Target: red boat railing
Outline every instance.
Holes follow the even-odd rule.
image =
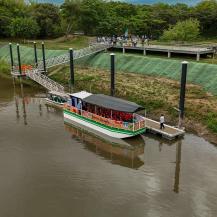
[[[145,128],[145,118],[137,114],[133,114],[133,121],[131,122],[119,121],[108,118],[103,117],[93,113],[83,110],[81,110],[75,107],[71,106],[67,104],[64,104],[64,109],[82,116],[89,119],[108,126],[120,129],[123,129],[133,131],[137,131],[137,130]]]

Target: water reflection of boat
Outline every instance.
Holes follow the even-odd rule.
[[[145,144],[142,136],[138,136],[130,138],[122,139],[112,138],[103,134],[97,135],[85,130],[84,129],[74,125],[70,125],[67,123],[65,123],[65,129],[72,134],[72,137],[80,141],[84,144],[86,149],[99,155],[110,161],[114,164],[117,164],[122,166],[136,169],[142,166],[145,163],[138,157],[144,153],[144,148]]]

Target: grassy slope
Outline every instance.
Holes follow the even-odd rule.
[[[176,60],[148,57],[133,55],[128,55],[116,54],[116,69],[120,71],[136,73],[154,76],[160,76],[176,80],[180,80],[181,64],[181,60]],[[200,85],[206,90],[216,95],[217,93],[217,65],[212,64],[189,62],[188,77],[188,82]],[[76,61],[80,64],[103,69],[109,69],[110,65],[110,57],[108,53],[103,53],[93,56],[87,57],[78,61]]]
[[[147,57],[136,55],[123,55],[116,53],[116,66],[117,70],[127,72],[137,73],[155,76],[161,76],[173,79],[178,80],[180,79],[181,61],[179,60],[151,57]],[[217,65],[213,64],[200,63],[194,62],[189,62],[188,79],[189,82],[201,85],[205,90],[217,95]],[[77,62],[82,65],[86,65],[98,68],[109,69],[110,60],[108,59],[110,58],[108,53],[103,53],[96,55],[87,57],[82,59]],[[33,48],[21,46],[21,59],[22,63],[29,64],[34,62],[34,55]],[[66,50],[50,50],[46,49],[46,58],[57,56],[69,52]],[[0,57],[9,62],[9,52],[8,45],[4,45],[6,46],[0,47]],[[43,59],[42,58],[42,53],[40,49],[38,51],[39,60]],[[16,60],[16,46],[13,46],[15,62]]]
[[[24,46],[20,46],[21,60],[22,64],[30,64],[34,63],[34,52],[33,48]],[[6,45],[0,48],[0,59],[3,59],[9,63],[10,61],[10,57],[8,45]],[[46,58],[48,58],[60,55],[65,53],[68,51],[62,50],[46,50]],[[13,51],[14,57],[15,62],[17,62],[16,48],[15,44],[13,47]],[[42,53],[41,49],[38,49],[38,60],[40,61],[42,58]]]
[[[65,37],[63,37],[51,40],[42,40],[45,42],[46,54],[46,58],[48,58],[60,55],[68,52],[68,50],[71,46],[74,49],[80,49],[89,45],[89,41],[93,38],[85,36],[84,36],[69,36],[67,40]],[[13,49],[14,57],[15,61],[17,61],[16,48],[16,43],[20,43],[21,53],[21,60],[23,64],[30,64],[34,63],[33,41],[28,41],[27,40],[25,44],[17,40],[10,40],[13,44]],[[1,58],[8,62],[10,61],[9,54],[9,50],[8,46],[9,40],[1,40],[0,43],[0,60]],[[38,56],[39,62],[42,58],[41,43],[41,40],[36,40],[37,44],[38,52]]]

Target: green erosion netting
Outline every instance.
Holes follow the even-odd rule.
[[[158,58],[140,56],[132,55],[128,55],[116,54],[116,70],[125,72],[138,73],[155,76],[161,76],[169,78],[176,80],[180,80],[181,66],[181,60],[177,60]],[[191,83],[197,84],[202,86],[205,90],[217,95],[217,65],[213,64],[201,63],[193,62],[189,62],[188,71],[187,81]],[[85,65],[93,67],[106,69],[110,69],[110,55],[107,53],[101,53],[96,55],[87,57],[76,61],[79,64]]]
[[[180,78],[181,66],[181,60],[177,60],[169,59],[148,57],[133,55],[128,55],[116,54],[116,69],[124,72],[139,73],[147,75],[157,76],[161,76],[177,80],[181,79]],[[217,65],[204,63],[189,62],[188,71],[188,76],[187,78],[188,82],[196,84],[201,85],[205,90],[217,95]],[[83,58],[76,61],[77,64],[82,65],[105,69],[110,69],[110,57],[109,53],[100,53],[94,55]],[[28,47],[24,46],[20,46],[21,60],[23,64],[29,64],[34,63],[34,53],[33,48]],[[10,63],[9,52],[9,47],[10,46],[6,45],[0,48],[0,59],[2,58]],[[46,58],[57,56],[69,52],[66,50],[46,50]],[[13,51],[15,62],[17,58],[16,51],[16,45],[13,46]],[[42,53],[40,49],[38,49],[38,56],[39,62],[42,58]]]
[[[21,60],[22,64],[33,64],[34,62],[34,49],[30,47],[22,46],[20,46],[20,50]],[[5,61],[10,62],[10,56],[9,49],[9,45],[4,45],[6,46],[0,47],[0,59],[4,59]],[[53,57],[58,56],[67,52],[66,50],[46,50],[46,58],[50,58]],[[13,55],[15,63],[17,62],[17,49],[16,45],[13,45]],[[38,59],[38,61],[42,60],[42,51],[41,49],[37,49]]]

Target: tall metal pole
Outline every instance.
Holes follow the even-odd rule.
[[[20,53],[20,49],[19,44],[17,44],[17,48],[18,62],[19,70],[20,76],[22,73],[21,62]]]
[[[114,96],[115,94],[115,55],[113,52],[111,55],[110,53],[111,59],[111,96]]]
[[[37,51],[36,41],[35,43],[34,41],[34,50],[35,64],[36,68],[38,65]]]
[[[180,93],[179,110],[179,128],[181,128],[183,123],[185,107],[185,99],[186,85],[187,71],[187,67],[188,63],[189,62],[186,61],[182,62],[182,69],[181,80]]]
[[[70,63],[70,87],[72,91],[72,87],[74,87],[75,80],[74,79],[74,62],[73,53],[73,49],[71,48],[69,49]]]
[[[10,54],[11,64],[11,65],[12,70],[14,66],[13,56],[12,43],[9,43]]]
[[[43,62],[43,66],[44,72],[46,75],[46,64],[45,55],[45,51],[44,42],[42,42],[42,50]]]

